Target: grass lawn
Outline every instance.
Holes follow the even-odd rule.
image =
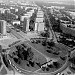
[[[0,75],[6,75],[7,73],[6,69],[5,68],[4,66],[1,71],[1,74]]]
[[[40,52],[47,56],[51,58],[59,58],[58,60],[58,62],[62,65],[60,67],[62,67],[66,60],[64,61],[60,59],[59,57],[59,55],[56,55],[49,53],[46,51],[46,47],[41,45],[41,43],[38,44],[34,44],[28,41],[25,41],[24,44],[26,44],[27,46],[30,47],[29,45],[33,46],[31,47],[33,53],[34,53],[34,56],[33,59],[32,59],[34,62],[37,62],[42,64],[45,63],[47,61],[46,58],[36,51],[35,49],[37,49]],[[21,64],[18,64],[13,61],[13,63],[15,63],[15,65],[17,65],[19,67],[25,70],[31,71],[33,72],[41,68],[35,63],[34,67],[32,67],[31,65],[30,66],[27,66],[28,63],[28,61],[25,60],[21,60]],[[67,54],[67,48],[65,46],[62,46],[61,44],[58,45],[58,44],[56,44],[56,47],[53,48],[58,51],[61,51],[61,54],[60,54],[61,56],[65,56]],[[38,72],[47,72],[48,73],[48,72],[53,72],[54,71],[57,70],[56,68],[50,68],[50,70],[49,71],[42,71],[42,70],[40,70]],[[14,47],[12,47],[10,53],[12,53],[13,51],[16,51],[16,48]],[[33,49],[32,47],[34,47]],[[29,43],[27,44],[27,43]],[[28,45],[28,44],[30,44]],[[34,48],[36,48],[34,49]],[[11,60],[11,59],[10,59]],[[62,64],[61,64],[62,63]]]
[[[34,44],[30,42],[26,42],[24,43],[29,43],[29,44],[40,52],[47,56],[51,58],[55,58],[53,57],[57,58],[58,57],[54,55],[50,53],[49,54],[46,50],[46,47],[44,46],[40,43],[38,44]]]
[[[56,47],[60,48],[58,49],[61,50],[64,55],[66,55],[68,50],[71,49],[71,48],[63,44],[59,43],[55,44],[56,46]]]
[[[59,69],[65,64],[66,60],[64,61],[60,59],[59,58],[57,62],[60,63],[60,67],[58,68],[49,68],[49,71],[45,70],[44,72],[42,69],[36,72],[43,73],[48,73],[53,72]]]
[[[34,67],[30,66],[27,66],[27,64],[28,62],[24,60],[22,60],[20,65],[17,64],[18,66],[26,70],[31,71],[35,71],[39,69],[41,68],[39,67],[36,63]],[[46,58],[39,54],[39,53],[32,49],[33,53],[34,51],[34,56],[33,61],[37,62],[41,64],[45,63],[46,62]]]
[[[55,55],[51,53],[49,53],[45,50],[47,50],[47,48],[40,43],[36,44],[32,43],[28,41],[29,42],[24,42],[27,43],[28,43],[40,52],[51,58],[58,58],[59,56],[60,55]],[[60,56],[63,55],[61,56],[65,56],[67,54],[67,50],[70,49],[64,45],[60,44],[56,44],[54,45],[57,46],[52,48],[54,49],[55,48],[55,50],[60,51],[61,51]],[[52,50],[51,48],[50,50]],[[48,49],[48,50],[49,50],[50,49]]]
[[[71,55],[71,57],[75,57],[75,50]]]
[[[33,72],[37,70],[37,69],[41,69],[40,68],[39,66],[35,64],[35,66],[34,67],[30,66],[27,66],[27,63],[29,62],[25,61],[21,61],[21,64],[19,65],[18,66],[25,70],[32,71]]]
[[[0,58],[0,69],[2,65],[1,57]]]
[[[35,62],[35,66],[34,67],[30,66],[32,65],[28,66],[27,67],[28,61],[24,60],[21,60],[21,64],[17,64],[16,62],[16,66],[17,65],[23,69],[30,71],[35,71],[39,69],[40,68],[36,63],[36,62],[41,64],[45,64],[43,63],[47,62],[46,58],[39,53],[35,50],[32,48],[31,47],[33,54],[34,52],[34,56],[32,60]],[[16,51],[16,48],[14,47],[12,47],[10,52],[12,55],[13,51]],[[28,45],[28,47],[29,47],[29,46]],[[10,60],[11,60],[11,59],[10,58]]]
[[[70,71],[75,74],[75,70],[70,67],[69,66]]]
[[[66,60],[62,60],[59,58],[58,62],[60,63],[60,67],[61,67],[65,64]]]

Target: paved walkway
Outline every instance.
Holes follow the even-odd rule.
[[[27,42],[28,45],[39,53],[46,58],[47,61],[51,59],[45,55],[44,54],[40,52],[28,43]]]
[[[0,72],[3,68],[4,67],[6,69],[7,73],[6,75],[11,75],[9,74],[14,75],[14,72],[13,71],[9,71],[5,64],[4,64],[1,54],[0,55],[2,63],[2,65],[0,69]]]

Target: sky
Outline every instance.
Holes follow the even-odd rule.
[[[74,3],[75,0],[40,0],[38,1],[43,1],[48,2],[46,1],[51,2],[58,2],[69,3]],[[35,0],[35,1],[36,1],[37,0]]]
[[[75,6],[75,0],[19,0],[22,1],[36,1],[49,2],[54,2],[61,3],[70,4],[74,4]],[[8,1],[6,0],[0,0],[1,1]],[[17,0],[12,0],[13,1],[19,1]],[[11,1],[9,0],[7,0],[9,1]]]
[[[75,0],[27,0],[30,1],[37,1],[48,2],[54,2],[67,4],[69,4],[73,5],[71,4],[75,5]]]

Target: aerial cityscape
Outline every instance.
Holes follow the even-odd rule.
[[[75,0],[0,0],[0,75],[75,75]]]

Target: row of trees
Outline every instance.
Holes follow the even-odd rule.
[[[11,22],[11,21],[16,19],[17,18],[13,15],[9,13],[3,13],[5,14],[1,14],[0,18],[3,20],[8,21],[6,22]]]
[[[43,66],[42,69],[44,71],[48,71],[53,68],[57,69],[60,68],[60,63],[56,62],[51,63],[53,64],[47,65],[47,67]]]
[[[22,60],[26,60],[29,61],[33,59],[34,54],[31,50],[31,48],[25,48],[20,45],[19,45],[17,46],[16,47],[17,51],[13,52],[12,55],[9,54],[10,57],[13,58],[16,63],[20,64]]]

